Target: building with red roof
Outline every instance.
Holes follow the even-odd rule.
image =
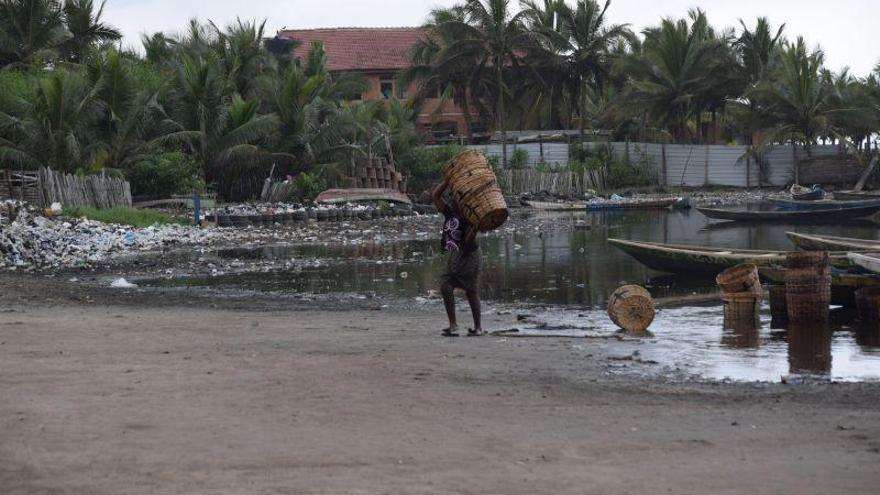
[[[328,28],[279,31],[276,37],[300,42],[294,49],[295,57],[305,60],[314,42],[322,42],[326,55],[330,72],[348,72],[361,74],[367,80],[367,88],[361,96],[363,100],[389,99],[395,95],[404,100],[415,95],[417,84],[404,88],[399,87],[396,79],[401,72],[410,66],[410,51],[423,34],[422,28],[414,27],[399,27],[395,28]],[[419,123],[423,131],[431,131],[431,136],[466,135],[467,131],[461,110],[451,102],[446,102],[440,109],[441,101],[437,99],[426,99],[422,106]]]

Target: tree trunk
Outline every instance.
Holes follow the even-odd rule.
[[[504,120],[504,106],[503,83],[503,77],[501,69],[500,61],[496,61],[496,73],[498,88],[498,100],[496,116],[497,124],[500,128],[502,144],[502,168],[506,169],[508,164],[507,145],[507,137],[506,126]]]
[[[792,138],[793,160],[793,167],[794,183],[799,185],[799,167],[797,151],[797,145],[796,141]]]
[[[717,114],[717,110],[713,108],[712,113],[711,123],[712,128],[711,131],[712,135],[711,144],[718,144],[718,137]]]
[[[586,92],[582,81],[581,87],[580,104],[580,109],[579,138],[579,143],[582,149],[585,141],[585,124],[586,116],[585,118],[586,100]]]

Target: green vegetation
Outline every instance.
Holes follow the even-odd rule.
[[[78,173],[117,172],[125,175],[138,193],[181,192],[208,187],[230,200],[254,197],[273,166],[276,176],[303,174],[304,196],[310,196],[321,183],[333,185],[352,173],[359,159],[394,155],[415,193],[437,179],[438,168],[458,147],[425,148],[416,131],[421,102],[430,97],[453,101],[462,111],[469,137],[478,129],[497,129],[503,138],[509,129],[580,129],[578,142],[585,142],[587,131],[601,131],[617,141],[693,143],[742,142],[752,145],[756,159],[767,144],[791,142],[807,157],[817,143],[833,143],[865,154],[880,129],[880,64],[870,76],[830,71],[824,65],[824,53],[762,18],[731,29],[712,26],[708,13],[696,9],[683,19],[662,18],[639,33],[608,21],[611,0],[463,0],[458,5],[429,12],[424,37],[411,51],[412,66],[400,76],[399,85],[416,84],[418,94],[404,101],[359,102],[366,83],[360,76],[329,71],[327,55],[320,43],[309,46],[305,58],[293,57],[294,40],[267,39],[263,23],[240,20],[226,27],[191,20],[181,35],[144,34],[142,54],[117,47],[120,32],[102,21],[104,4],[89,0],[0,0],[0,167],[33,168],[43,166]],[[647,171],[634,164],[622,165],[609,157],[573,152],[571,169],[606,167],[617,184],[644,183]],[[493,158],[493,167],[523,166],[529,160],[518,151],[509,155],[505,139],[500,160]]]
[[[64,216],[76,218],[84,218],[101,222],[128,225],[139,228],[156,225],[175,224],[187,224],[189,220],[176,218],[164,213],[145,209],[127,208],[119,207],[108,209],[80,208],[64,208],[62,212]]]

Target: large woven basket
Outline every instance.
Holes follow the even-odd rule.
[[[495,175],[483,153],[476,150],[466,150],[453,158],[444,165],[441,170],[443,177],[448,182],[453,201],[458,205],[460,212],[468,222],[477,227],[479,231],[486,232],[499,228],[507,219],[509,215],[508,209]]]
[[[769,292],[771,315],[772,319],[778,321],[784,321],[788,318],[786,298],[786,286],[783,284],[775,284],[770,286]]]
[[[880,287],[867,287],[855,291],[855,300],[860,319],[865,323],[875,323],[880,321]]]
[[[748,292],[729,293],[725,293],[722,297],[724,304],[724,323],[726,328],[732,328],[736,329],[753,327],[757,326],[759,319],[759,313],[761,298],[761,294],[754,291],[746,291]]]
[[[785,287],[788,318],[789,322],[808,322],[813,323],[827,320],[831,298],[831,274],[828,254],[824,252],[792,252],[787,254],[786,259]]]
[[[754,292],[760,294],[762,290],[756,265],[752,264],[740,264],[725,270],[716,276],[716,282],[725,294],[730,293]]]
[[[651,325],[655,316],[655,309],[653,300],[649,292],[642,287],[635,285],[627,285],[619,288],[611,295],[608,304],[608,315],[614,323],[625,330],[632,332],[643,332]]]

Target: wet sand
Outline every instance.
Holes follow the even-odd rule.
[[[0,494],[379,493],[876,493],[880,455],[880,384],[717,384],[679,383],[609,372],[616,350],[612,343],[582,339],[439,338],[435,329],[443,322],[438,306],[422,310],[333,301],[243,300],[212,309],[210,299],[171,293],[93,289],[38,277],[0,274]],[[494,316],[489,327],[508,319]]]

